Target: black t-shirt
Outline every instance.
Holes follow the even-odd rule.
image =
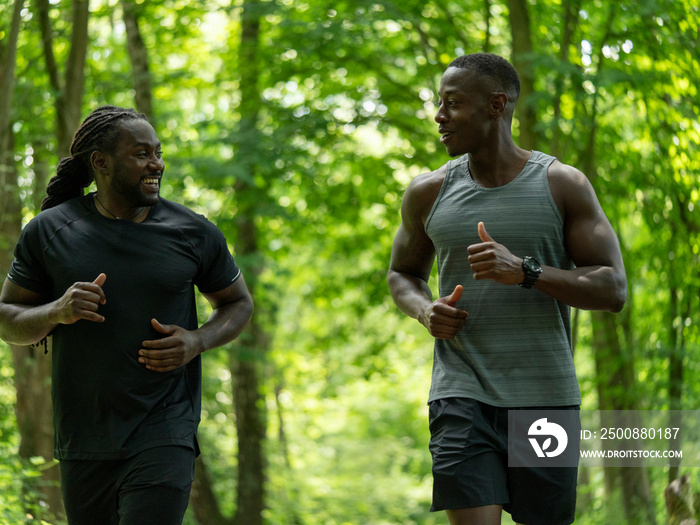
[[[103,323],[81,320],[71,325],[58,325],[53,333],[53,366],[52,387],[55,435],[55,455],[57,459],[121,459],[155,446],[180,445],[197,449],[196,433],[201,407],[201,360],[198,356],[187,365],[166,373],[150,371],[137,361],[142,341],[162,338],[149,322],[155,317],[161,324],[174,324],[190,330],[197,328],[194,285],[203,293],[222,291],[238,278],[240,273],[229,251],[223,234],[207,219],[178,204],[163,199],[151,209],[143,223],[105,218],[96,210],[92,194],[41,212],[23,230],[15,250],[15,258],[8,276],[13,283],[32,291],[45,294],[52,300],[59,298],[74,283],[92,281],[102,272],[107,276],[103,288],[107,302],[98,309],[105,318]]]

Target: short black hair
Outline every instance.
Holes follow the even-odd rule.
[[[487,76],[494,79],[501,84],[502,88],[506,94],[514,95],[514,102],[519,97],[520,91],[520,82],[518,74],[514,67],[507,60],[500,56],[495,54],[481,52],[477,53],[460,56],[451,62],[448,67],[452,67],[472,70],[482,76]]]

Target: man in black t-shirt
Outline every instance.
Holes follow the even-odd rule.
[[[201,353],[231,341],[240,334],[252,314],[252,300],[221,232],[206,218],[158,196],[164,168],[158,136],[144,116],[130,110],[108,106],[96,109],[75,133],[70,157],[62,159],[46,193],[41,212],[24,228],[15,250],[15,258],[0,295],[0,338],[17,345],[34,344],[53,335],[52,391],[54,407],[55,455],[60,461],[62,491],[70,525],[143,523],[168,525],[181,524],[193,479],[194,459],[199,452],[196,436],[201,400]],[[214,308],[208,321],[198,328],[195,304],[195,285]],[[84,196],[83,189],[95,180],[97,191]]]

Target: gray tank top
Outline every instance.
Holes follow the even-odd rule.
[[[429,400],[451,397],[469,397],[498,407],[560,406],[580,404],[580,392],[575,373],[571,345],[569,307],[537,290],[499,284],[490,280],[474,280],[467,258],[467,247],[480,242],[476,225],[482,220],[490,236],[518,256],[534,256],[542,265],[571,269],[573,265],[564,243],[563,221],[551,194],[547,176],[548,168],[555,158],[539,152],[533,152],[523,171],[512,181],[502,187],[486,188],[477,185],[470,177],[467,154],[447,163],[445,180],[424,226],[436,249],[441,297],[451,294],[457,284],[464,285],[464,294],[456,306],[470,313],[463,330],[451,341],[435,339],[432,381]]]

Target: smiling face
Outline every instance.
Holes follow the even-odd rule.
[[[481,78],[472,70],[463,68],[449,67],[443,75],[438,93],[439,97],[439,108],[434,120],[439,124],[440,140],[445,146],[449,155],[453,157],[473,152],[483,145],[488,138],[493,128],[493,116],[491,100],[493,91],[488,79]]]
[[[161,144],[154,129],[147,121],[140,119],[131,119],[123,121],[120,137],[112,157],[111,175],[109,179],[109,186],[111,190],[112,199],[119,200],[121,205],[134,208],[145,206],[151,206],[157,203],[159,199],[160,184],[164,169],[164,163],[162,159]]]

